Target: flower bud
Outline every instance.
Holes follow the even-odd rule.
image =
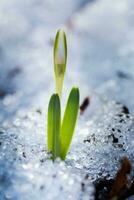
[[[67,55],[67,49],[66,36],[64,31],[63,30],[59,30],[56,35],[54,45],[54,67],[56,82],[56,93],[58,93],[61,98],[61,96],[62,90],[64,77],[66,69]]]

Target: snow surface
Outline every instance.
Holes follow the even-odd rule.
[[[41,0],[37,1],[33,0],[0,0],[0,97],[1,95],[0,105],[0,200],[55,200],[53,199],[82,200],[93,199],[94,189],[93,182],[100,177],[105,177],[110,178],[114,176],[119,167],[119,161],[124,156],[128,156],[134,165],[133,151],[134,141],[134,100],[133,86],[134,84],[134,30],[133,26],[134,4],[133,0],[115,0],[117,1],[105,0],[92,1],[86,0],[57,0],[56,3],[52,0]],[[46,121],[47,107],[50,95],[54,92],[54,82],[52,48],[54,36],[58,28],[64,28],[67,33],[68,43],[68,61],[67,72],[64,87],[63,108],[66,101],[69,91],[73,85],[79,85],[81,93],[81,102],[86,95],[91,97],[91,103],[84,115],[79,117],[74,137],[70,151],[65,162],[58,161],[53,164],[50,160],[46,150]],[[129,113],[124,110],[124,104],[129,109]]]

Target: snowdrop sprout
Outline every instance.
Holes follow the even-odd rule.
[[[47,135],[48,152],[52,152],[52,160],[54,161],[59,157],[63,160],[65,160],[67,154],[71,143],[76,123],[78,114],[79,106],[79,90],[77,87],[73,87],[69,95],[64,114],[63,119],[61,119],[61,95],[62,91],[63,83],[66,67],[67,55],[67,51],[66,36],[64,32],[65,31],[59,30],[56,35],[54,46],[54,66],[56,81],[56,93],[51,96],[48,107],[47,124]]]

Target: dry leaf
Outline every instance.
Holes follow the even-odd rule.
[[[108,199],[111,200],[119,200],[122,195],[122,193],[123,195],[125,190],[126,192],[129,188],[129,184],[127,176],[130,172],[132,167],[131,168],[131,164],[127,157],[124,157],[122,160],[121,167],[117,173],[115,179],[114,183],[112,187],[112,189],[108,196]]]

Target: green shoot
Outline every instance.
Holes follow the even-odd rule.
[[[72,88],[72,89],[69,96],[65,111],[62,123],[61,129],[60,140],[61,144],[60,149],[60,158],[64,160],[67,154],[72,138],[76,122],[79,108],[79,92],[78,88]]]
[[[60,142],[60,134],[61,118],[61,113],[60,102],[58,94],[53,94],[50,99],[49,105],[48,108],[48,131],[47,129],[48,135],[48,149],[49,153],[51,150],[52,154],[52,159],[55,160],[57,156],[58,158],[60,154],[60,148],[59,150]]]
[[[66,69],[67,55],[67,49],[66,36],[64,32],[65,31],[59,30],[56,35],[55,41],[54,44],[54,67],[56,83],[56,93],[60,94],[59,95],[60,98],[62,94],[62,92],[63,82]]]
[[[65,160],[67,154],[70,146],[74,131],[76,123],[79,107],[79,89],[77,88],[72,88],[67,103],[63,119],[61,124],[61,114],[60,99],[62,92],[63,82],[66,69],[67,55],[67,50],[66,37],[65,33],[61,30],[59,30],[56,35],[54,46],[54,67],[56,83],[56,93],[51,96],[48,108],[47,129],[47,134],[48,151],[52,153],[52,158],[53,162],[57,157],[59,157],[63,160]]]

